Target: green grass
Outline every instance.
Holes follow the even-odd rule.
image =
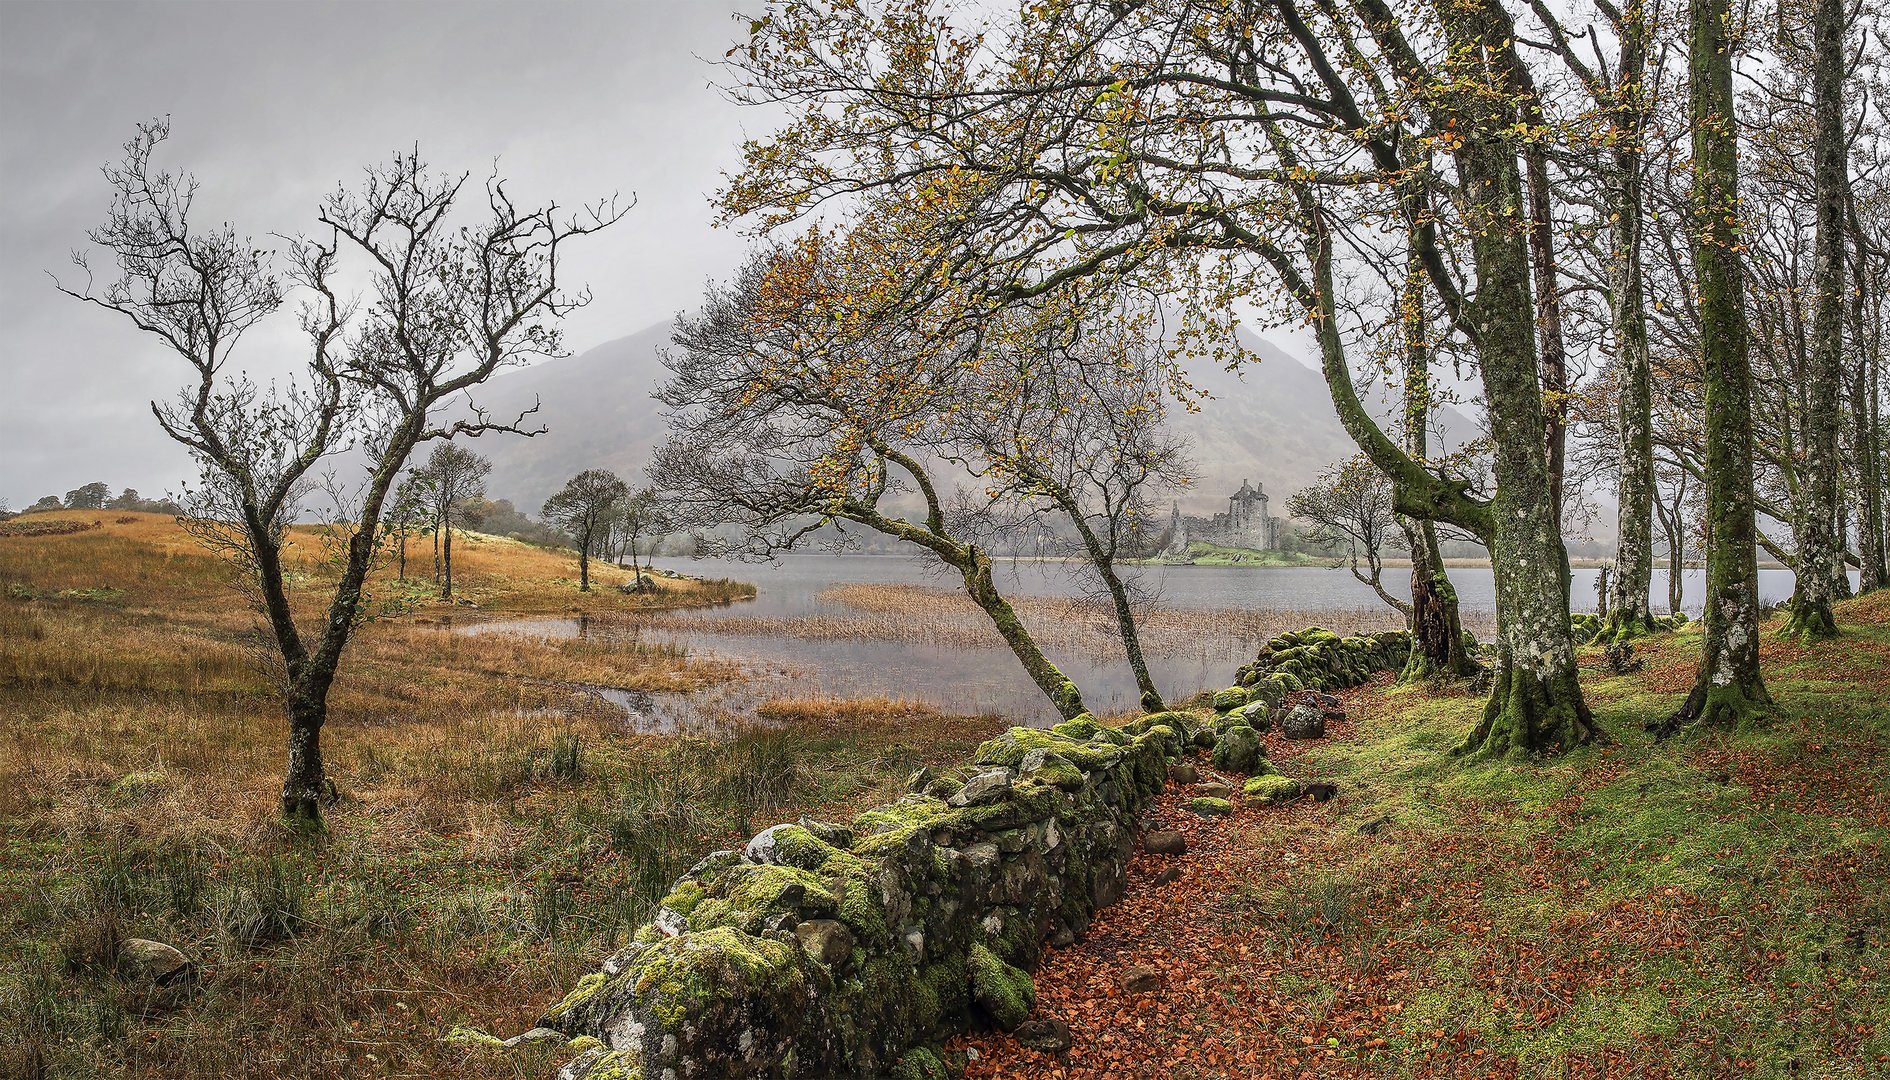
[[[1697,632],[1650,641],[1648,672],[1610,678],[1594,656],[1583,686],[1610,743],[1535,764],[1459,764],[1445,751],[1476,718],[1481,700],[1396,687],[1369,699],[1358,739],[1324,745],[1303,758],[1304,772],[1336,781],[1345,793],[1311,879],[1291,900],[1270,886],[1253,903],[1282,915],[1281,932],[1341,942],[1412,968],[1416,984],[1373,1067],[1395,1073],[1475,1048],[1529,1076],[1655,1060],[1672,1076],[1868,1076],[1890,1070],[1890,679],[1890,629],[1875,601],[1841,607],[1846,638],[1806,650],[1767,638],[1766,671],[1779,708],[1769,728],[1746,737],[1696,732],[1658,745],[1641,729],[1677,706],[1697,658]],[[1389,821],[1367,840],[1356,826],[1378,819]]]

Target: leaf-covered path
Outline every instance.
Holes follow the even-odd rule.
[[[1150,825],[1187,834],[1186,855],[1138,855],[1126,898],[1102,914],[1081,943],[1049,952],[1038,974],[1039,1016],[1068,1022],[1073,1046],[1063,1054],[1037,1052],[995,1032],[953,1042],[976,1053],[968,1077],[1550,1076],[1554,1077],[1869,1076],[1890,1074],[1890,599],[1845,604],[1843,643],[1805,649],[1767,637],[1766,663],[1783,708],[1771,731],[1747,737],[1700,736],[1654,745],[1639,729],[1689,683],[1699,639],[1686,633],[1645,645],[1646,671],[1615,677],[1592,665],[1583,675],[1614,744],[1543,764],[1458,765],[1443,752],[1474,717],[1477,699],[1371,686],[1346,695],[1349,718],[1314,745],[1269,736],[1268,754],[1286,773],[1336,782],[1338,798],[1273,807],[1243,799],[1230,819],[1197,818],[1173,784]]]

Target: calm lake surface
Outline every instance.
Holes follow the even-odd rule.
[[[751,601],[664,617],[659,627],[632,619],[524,619],[476,624],[468,630],[675,643],[697,656],[737,661],[748,674],[738,685],[691,696],[599,691],[644,730],[688,729],[709,712],[736,719],[763,699],[788,696],[878,696],[919,700],[956,714],[997,714],[1017,722],[1054,723],[1054,713],[994,632],[981,647],[908,640],[827,639],[791,632],[797,618],[858,614],[855,609],[820,595],[842,584],[893,584],[955,590],[961,583],[951,571],[903,556],[790,554],[766,564],[721,560],[658,559],[659,566],[687,574],[754,582],[759,594]],[[1274,608],[1310,624],[1323,612],[1356,620],[1363,611],[1398,626],[1396,615],[1345,569],[1153,566],[1137,568],[1142,589],[1160,608],[1209,613]],[[1237,667],[1251,659],[1264,636],[1205,613],[1198,633],[1148,656],[1152,677],[1170,701],[1229,684]],[[1045,647],[1045,651],[1082,689],[1087,704],[1099,713],[1132,709],[1137,702],[1133,678],[1115,650]],[[1013,598],[1075,598],[1087,591],[1069,563],[1006,560],[998,565],[999,584]],[[1495,603],[1490,569],[1462,567],[1450,569],[1468,622],[1487,625]],[[1788,598],[1793,584],[1789,570],[1760,570],[1762,600],[1768,603]],[[1575,569],[1572,590],[1576,610],[1592,610],[1598,570]],[[1687,612],[1698,615],[1703,601],[1704,571],[1691,571],[1683,583]],[[1656,610],[1665,610],[1666,577],[1656,570],[1653,585]],[[782,632],[753,633],[755,620],[779,620]],[[1395,593],[1406,579],[1404,569],[1387,571]]]

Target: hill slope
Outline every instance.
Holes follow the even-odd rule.
[[[549,431],[532,439],[506,437],[482,441],[473,448],[493,459],[490,496],[509,499],[530,514],[570,476],[585,468],[606,467],[635,484],[664,432],[662,409],[650,395],[667,375],[658,353],[668,344],[670,326],[665,322],[573,356],[502,375],[481,392],[480,402],[496,415],[508,416],[540,403],[536,419]],[[1282,515],[1287,496],[1310,482],[1327,464],[1354,454],[1355,446],[1339,424],[1321,374],[1281,347],[1242,329],[1242,341],[1257,360],[1233,374],[1205,361],[1190,368],[1190,381],[1212,396],[1194,413],[1174,409],[1174,424],[1192,440],[1199,478],[1182,501],[1185,509],[1202,513],[1225,509],[1225,495],[1250,478],[1273,496],[1272,512]],[[1475,432],[1472,420],[1449,409],[1440,419],[1445,441],[1455,444]],[[1386,402],[1372,406],[1386,417],[1393,411]]]

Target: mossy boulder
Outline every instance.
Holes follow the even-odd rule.
[[[1234,714],[1244,721],[1255,730],[1263,732],[1272,728],[1272,708],[1267,702],[1256,700],[1243,707]]]
[[[1225,713],[1234,711],[1246,705],[1251,699],[1251,695],[1247,687],[1233,686],[1215,692],[1212,699],[1213,707],[1217,713]]]
[[[968,966],[972,1001],[989,1016],[994,1025],[1005,1031],[1012,1030],[1025,1021],[1035,1004],[1036,994],[1034,983],[1028,973],[1007,963],[983,944],[976,944],[970,949]]]
[[[1274,804],[1282,803],[1299,797],[1303,793],[1299,781],[1282,775],[1269,774],[1250,777],[1243,786],[1243,796]]]
[[[1213,797],[1199,797],[1189,801],[1187,808],[1199,816],[1214,818],[1229,816],[1233,810],[1232,804],[1226,799]]]
[[[1257,763],[1263,759],[1261,741],[1258,733],[1247,724],[1230,725],[1219,734],[1212,752],[1212,760],[1216,768],[1226,771],[1242,773],[1252,772]]]

